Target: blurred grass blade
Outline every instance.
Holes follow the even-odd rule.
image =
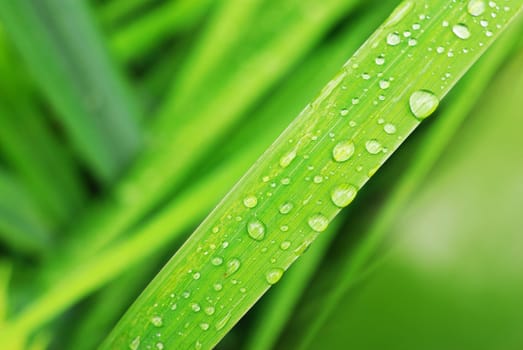
[[[325,322],[347,292],[360,278],[382,244],[389,228],[393,226],[395,220],[412,198],[415,192],[431,170],[476,103],[475,97],[480,95],[487,87],[493,76],[511,52],[516,41],[523,32],[521,17],[493,46],[469,72],[448,96],[447,103],[422,139],[413,147],[415,153],[406,172],[394,187],[391,194],[362,235],[362,239],[355,248],[346,254],[346,264],[339,269],[335,280],[316,303],[300,310],[290,328],[289,333],[297,336],[286,337],[278,348],[309,349],[309,345],[316,336],[319,329]]]
[[[160,2],[158,0],[113,0],[109,1],[106,1],[100,4],[97,9],[98,9],[97,13],[99,16],[103,24],[108,27],[112,27],[128,17],[145,8],[146,8],[152,4]]]
[[[16,179],[11,176],[2,169],[0,169],[0,241],[7,246],[19,253],[40,254],[44,252],[48,249],[51,242],[51,236],[47,224],[29,196],[25,193],[24,188],[17,183]]]
[[[175,33],[184,29],[194,27],[207,11],[212,2],[211,0],[180,0],[174,1],[170,0],[163,3],[153,9],[143,16],[121,29],[117,30],[111,38],[111,45],[115,54],[121,62],[126,62],[135,60],[141,55],[158,45],[170,37]]]
[[[110,63],[84,1],[68,0],[43,0],[39,1],[0,1],[0,17],[6,29],[28,64],[31,72],[56,111],[61,122],[66,129],[76,148],[99,180],[106,182],[114,179],[135,153],[140,141],[140,137],[137,125],[136,110],[128,96],[121,77]]]
[[[325,88],[246,174],[182,247],[129,310],[103,345],[103,349],[158,346],[185,348],[212,348],[262,295],[304,251],[320,233],[326,230],[330,221],[351,201],[360,189],[419,123],[435,111],[440,101],[523,8],[523,1],[505,1],[511,6],[491,8],[497,14],[489,18],[489,29],[480,26],[481,16],[467,12],[467,5],[449,0],[432,1],[405,1],[360,49]],[[433,47],[440,44],[452,55],[441,54]]]

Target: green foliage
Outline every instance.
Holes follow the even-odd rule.
[[[508,252],[520,226],[516,208],[521,207],[518,122],[523,24],[521,0],[406,0],[366,1],[352,0],[222,0],[107,0],[103,1],[39,0],[0,2],[0,100],[0,338],[5,349],[219,349],[418,348],[512,348],[523,340],[515,331],[521,320],[515,313],[523,286],[516,253]],[[478,263],[491,281],[471,267]],[[416,329],[404,340],[405,329]],[[486,246],[473,241],[480,236]]]

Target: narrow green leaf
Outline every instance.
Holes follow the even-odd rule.
[[[319,234],[327,229],[329,223],[353,198],[357,192],[410,133],[435,110],[441,100],[523,7],[522,0],[505,1],[501,7],[495,6],[479,15],[467,12],[467,4],[449,0],[425,1],[405,1],[348,62],[343,69],[255,164],[177,253],[126,314],[102,348],[155,346],[159,343],[166,347],[191,348],[212,348],[265,291],[279,280],[284,272]],[[488,16],[489,28],[484,28],[479,21]],[[292,242],[288,248],[280,248],[283,241]]]
[[[100,180],[105,182],[114,179],[134,154],[140,141],[135,108],[129,99],[121,77],[110,63],[84,1],[66,0],[44,0],[40,1],[0,1],[0,17],[8,32],[27,63],[33,76],[56,111],[60,120],[76,148],[94,173]]]

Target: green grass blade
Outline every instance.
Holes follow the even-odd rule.
[[[0,17],[8,33],[14,41],[28,65],[33,76],[56,111],[61,122],[67,131],[77,150],[96,176],[102,181],[113,180],[134,154],[139,143],[139,132],[136,123],[136,110],[129,99],[121,78],[109,61],[101,41],[90,17],[84,1],[43,0],[30,2],[22,1],[0,1]]]
[[[496,17],[489,17],[489,29],[482,28],[479,18],[468,13],[466,4],[457,4],[452,0],[424,1],[405,1],[362,47],[335,77],[258,161],[202,224],[139,298],[117,326],[102,348],[155,346],[159,343],[180,348],[212,348],[265,291],[280,278],[283,273],[352,198],[349,185],[359,190],[409,134],[435,109],[441,100],[523,7],[522,1],[505,1],[506,7],[490,9],[483,16],[494,10]],[[278,207],[290,201],[301,208],[285,215],[278,214]],[[279,249],[283,240],[291,241],[290,249]],[[441,53],[437,45],[443,45],[446,54]],[[289,230],[279,230],[288,224]]]
[[[323,293],[322,298],[315,304],[303,309],[302,313],[297,315],[297,321],[292,324],[289,333],[297,336],[286,337],[279,348],[309,349],[309,345],[315,338],[318,331],[338,305],[348,289],[355,285],[369,265],[396,219],[401,212],[408,204],[416,190],[427,176],[476,103],[476,98],[485,90],[493,76],[511,52],[516,41],[522,33],[521,20],[518,25],[514,24],[470,71],[448,97],[448,103],[425,135],[415,146],[415,153],[407,171],[395,186],[385,203],[373,220],[357,245],[346,257],[346,264],[338,269],[338,277],[333,280],[327,294]],[[307,296],[311,297],[312,293]]]
[[[193,27],[204,15],[212,2],[209,0],[179,0],[177,1],[168,1],[152,10],[144,16],[119,30],[117,30],[111,38],[111,46],[118,59],[122,62],[132,61],[137,59],[138,57],[170,37],[176,32]]]

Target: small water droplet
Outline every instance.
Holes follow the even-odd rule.
[[[348,114],[349,110],[346,108],[342,108],[340,111],[340,115],[342,116],[346,116]]]
[[[220,330],[223,329],[231,317],[231,313],[229,311],[223,318],[218,321],[215,325],[216,330]]]
[[[353,105],[355,105],[359,104],[360,100],[358,97],[354,97],[356,98],[353,98],[351,102],[352,102]]]
[[[377,56],[375,60],[375,63],[378,65],[383,65],[385,62],[385,58],[381,55],[379,56]]]
[[[384,79],[379,82],[379,87],[382,89],[388,89],[390,87],[390,83],[389,81]]]
[[[289,202],[284,202],[279,208],[279,212],[284,215],[289,213],[293,208],[294,207],[293,203]]]
[[[370,79],[370,75],[367,73],[362,73],[362,77],[364,80],[368,80]]]
[[[266,229],[264,224],[259,220],[258,219],[254,219],[250,221],[249,221],[247,225],[247,231],[250,237],[254,239],[255,240],[261,240],[264,238]]]
[[[345,207],[349,205],[353,201],[357,194],[358,190],[355,186],[348,184],[342,184],[335,187],[331,193],[331,199],[334,204],[339,207]]]
[[[336,162],[344,162],[351,158],[354,153],[355,149],[354,141],[350,140],[346,140],[339,143],[334,147],[332,153],[333,157]]]
[[[217,257],[213,257],[211,261],[212,265],[217,266],[221,265],[223,262],[223,258],[216,256]]]
[[[200,323],[200,325],[199,325],[202,330],[207,331],[209,328],[209,324],[207,323]]]
[[[409,100],[410,108],[412,112],[416,118],[422,120],[426,118],[432,114],[437,108],[439,104],[439,100],[432,92],[425,90],[418,90],[411,95]]]
[[[323,182],[323,176],[319,175],[315,175],[317,176],[314,176],[313,181],[314,183],[318,184]]]
[[[295,158],[297,154],[296,153],[294,150],[290,152],[281,157],[279,162],[280,166],[284,168],[288,166]]]
[[[454,25],[452,28],[453,33],[459,38],[462,39],[467,39],[469,38],[471,34],[468,27],[464,24],[462,23],[461,23]]]
[[[280,245],[280,249],[285,250],[286,250],[291,246],[291,242],[289,241],[283,241]]]
[[[163,325],[163,321],[161,317],[159,316],[155,316],[151,318],[151,323],[156,327],[161,327]]]
[[[308,222],[309,225],[314,231],[319,232],[323,232],[328,227],[329,221],[324,215],[320,214],[316,214],[309,217]]]
[[[198,280],[201,276],[202,275],[198,272],[195,272],[193,275],[193,279]]]
[[[468,4],[467,9],[469,14],[476,17],[479,16],[484,13],[486,6],[484,1],[482,0],[470,0]]]
[[[202,347],[202,343],[200,341],[196,341],[195,346],[195,350],[200,350]]]
[[[267,282],[272,285],[276,284],[281,278],[284,272],[284,270],[280,268],[275,268],[268,270],[265,276]]]
[[[371,154],[377,154],[382,151],[383,148],[381,144],[378,140],[374,139],[373,139],[366,141],[365,146],[366,150]]]
[[[201,309],[200,305],[196,303],[192,303],[191,305],[191,309],[195,312],[199,312]]]
[[[235,258],[229,260],[226,265],[227,265],[226,270],[227,275],[231,275],[237,271],[240,267],[241,263],[239,259]]]
[[[219,283],[215,283],[213,286],[214,290],[217,291],[221,291],[223,289],[223,285]]]
[[[280,230],[283,232],[287,232],[289,228],[288,225],[282,225],[281,227],[280,225]]]
[[[396,129],[395,125],[388,123],[384,125],[384,131],[388,134],[394,134],[396,133]]]
[[[257,197],[253,195],[248,195],[250,196],[245,197],[243,201],[243,204],[248,208],[252,208],[256,207],[256,206],[258,202]]]
[[[208,315],[213,315],[215,311],[215,308],[212,306],[207,306],[206,308],[205,306],[204,312]]]
[[[401,38],[398,32],[394,32],[387,35],[386,41],[388,45],[395,46],[399,44],[401,40]]]
[[[134,338],[129,345],[129,348],[132,350],[138,350],[139,346],[140,346],[141,340],[140,336],[138,336]]]
[[[410,38],[408,41],[408,45],[412,47],[417,45],[417,39],[413,38]]]
[[[159,350],[163,350],[164,348],[164,344],[162,342],[158,342],[157,344],[156,342],[156,348]]]

